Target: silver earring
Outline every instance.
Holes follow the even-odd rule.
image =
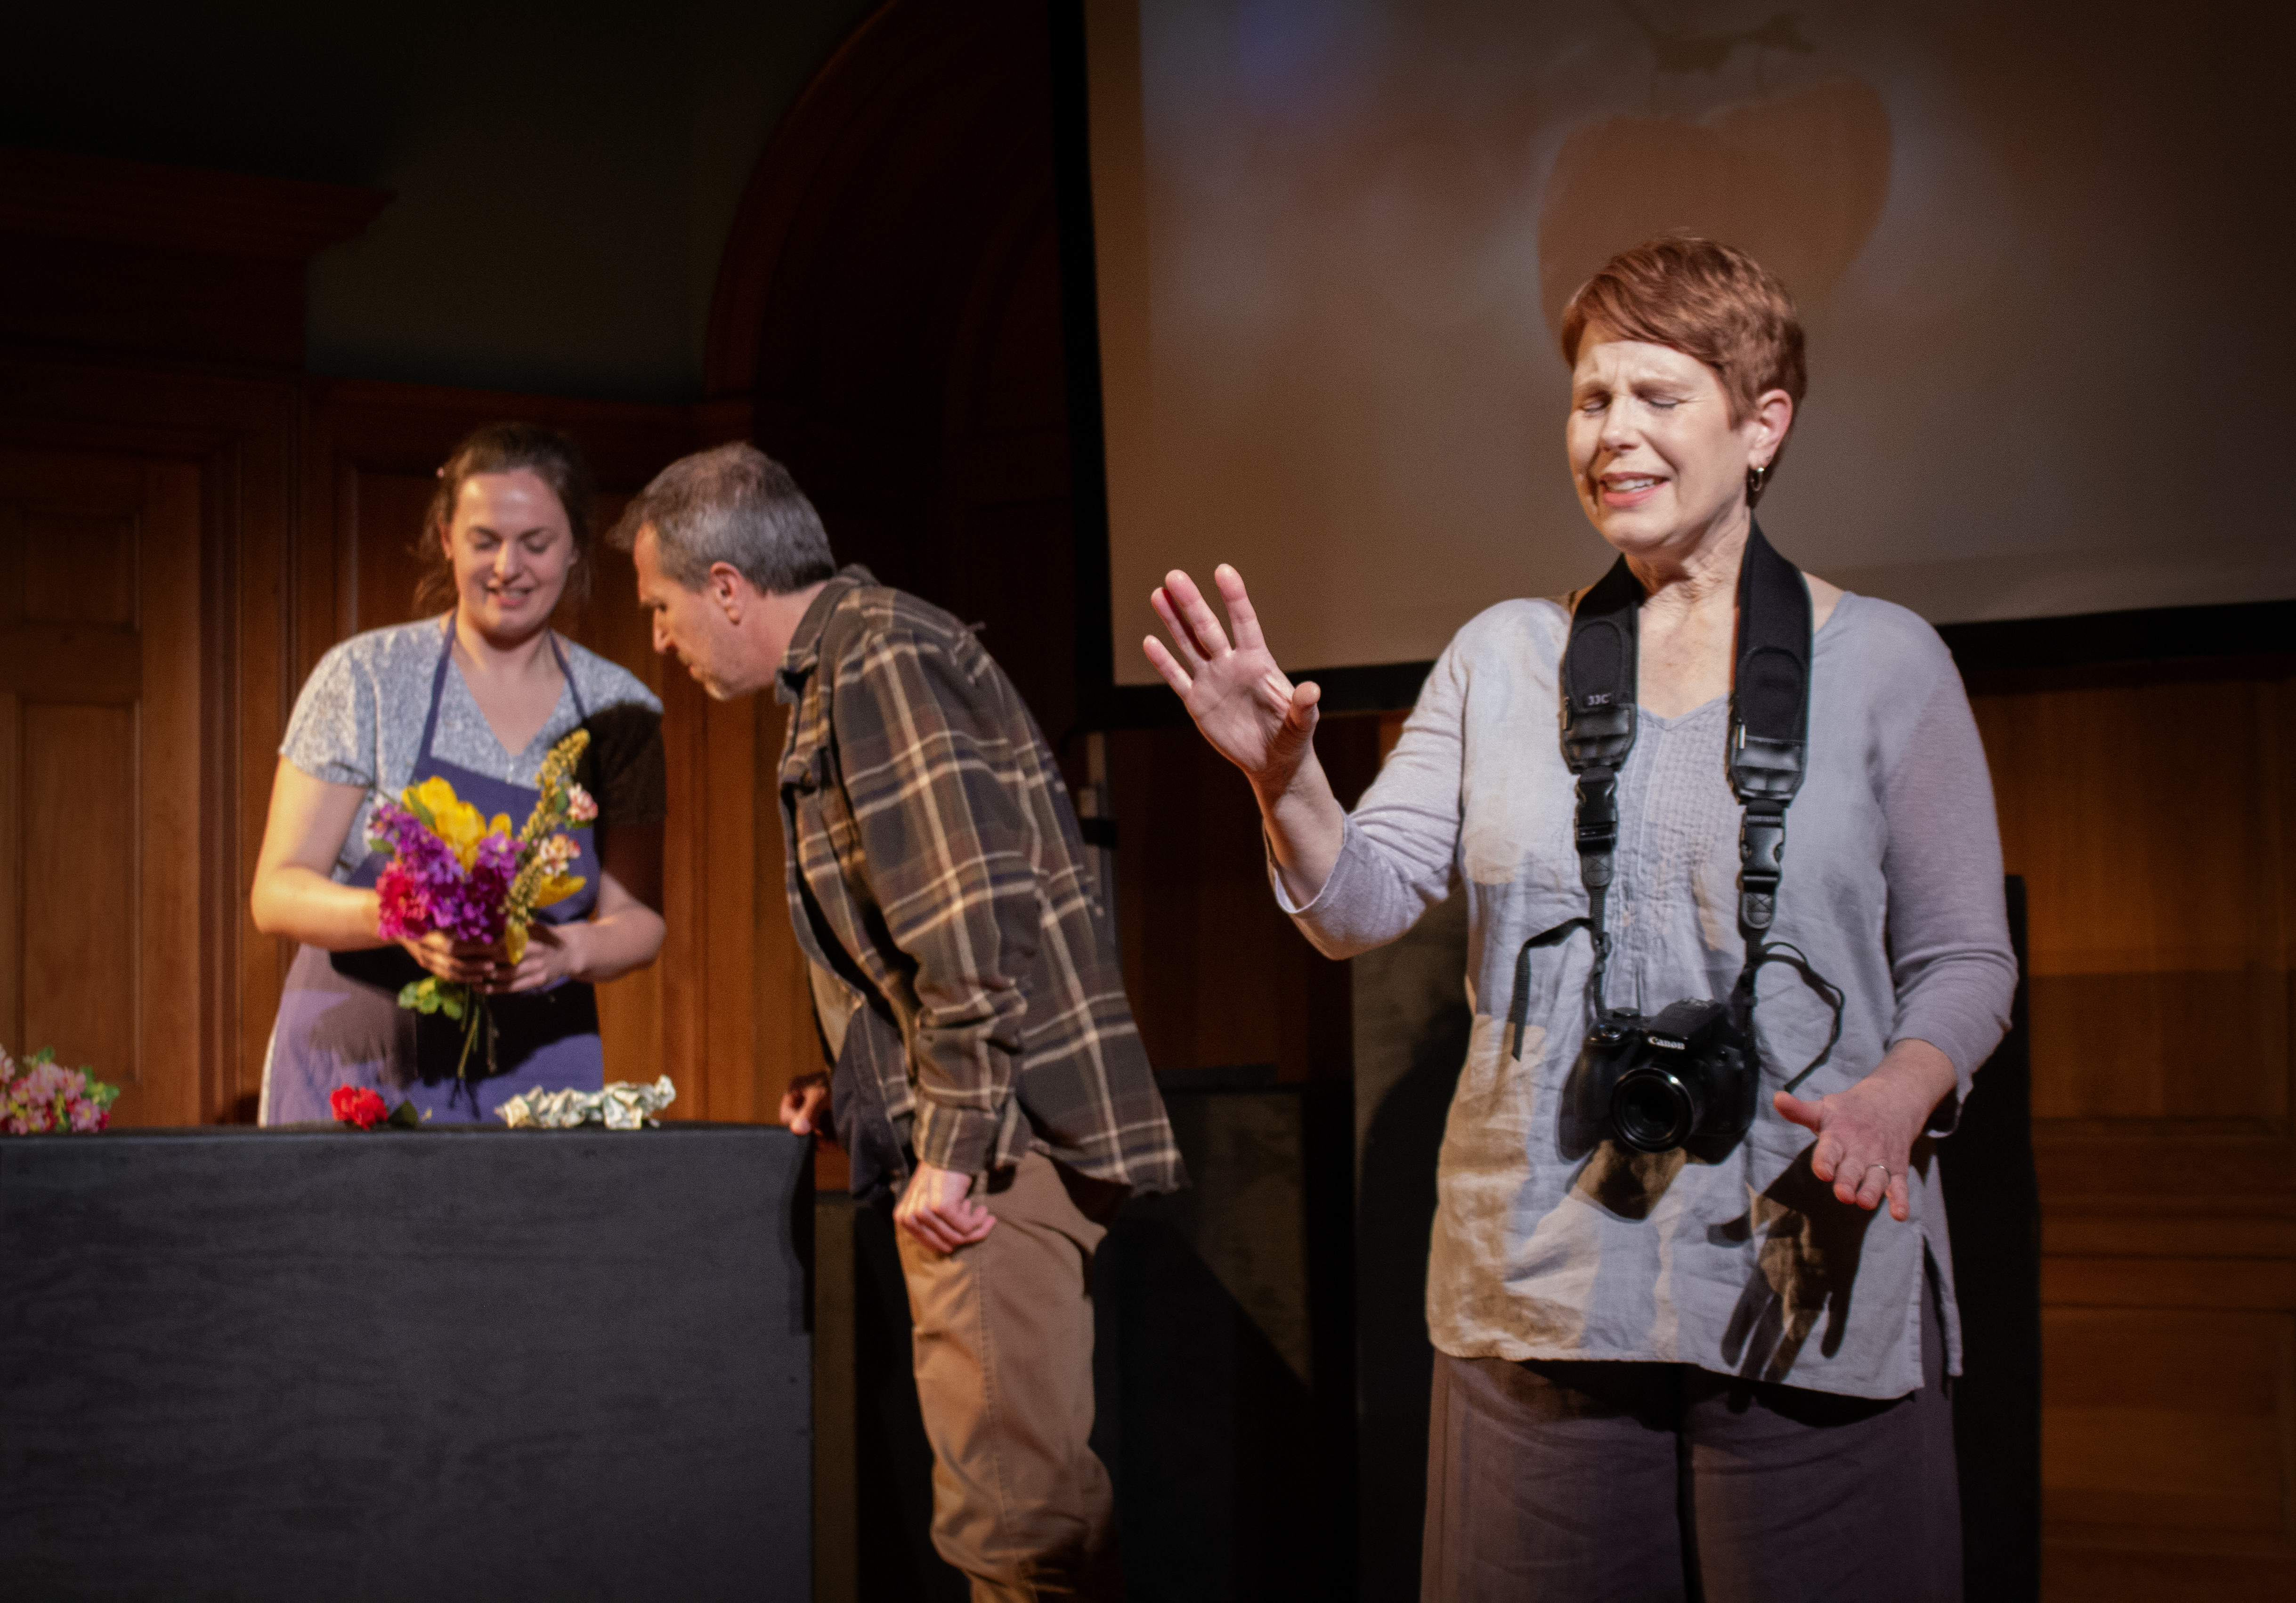
[[[1746,486],[1750,499],[1757,497],[1762,493],[1770,471],[1768,463],[1750,465],[1747,470]]]

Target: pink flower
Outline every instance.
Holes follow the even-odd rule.
[[[420,881],[401,862],[394,861],[382,870],[376,885],[380,901],[379,932],[385,939],[418,938],[432,928],[429,900]]]
[[[94,1080],[88,1070],[56,1065],[48,1048],[20,1064],[0,1051],[0,1133],[21,1134],[63,1131],[99,1131],[108,1126],[110,1105],[119,1090]]]
[[[588,822],[595,819],[598,812],[597,804],[583,787],[570,781],[567,789],[567,810],[570,820],[576,823]]]

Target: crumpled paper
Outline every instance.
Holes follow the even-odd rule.
[[[609,1130],[636,1130],[658,1123],[654,1116],[675,1100],[676,1092],[671,1078],[664,1074],[651,1087],[627,1082],[609,1083],[600,1091],[531,1091],[506,1100],[496,1111],[511,1128],[567,1129],[602,1123]]]

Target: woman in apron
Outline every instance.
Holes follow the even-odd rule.
[[[659,703],[633,675],[551,632],[547,621],[568,587],[587,576],[590,538],[586,476],[571,443],[548,430],[511,423],[478,430],[441,470],[424,547],[438,567],[425,586],[451,589],[456,606],[447,616],[363,634],[332,649],[303,687],[284,743],[250,903],[258,929],[299,939],[271,1040],[259,1117],[266,1125],[328,1120],[336,1088],[373,1088],[390,1104],[410,1100],[428,1124],[489,1122],[504,1100],[530,1090],[598,1089],[604,1075],[593,984],[652,961],[664,935],[658,904],[662,778]],[[516,830],[537,801],[536,773],[552,747],[578,726],[593,737],[577,776],[600,804],[596,826],[572,826],[581,890],[537,913],[526,954],[514,965],[500,947],[459,943],[442,934],[389,944],[378,936],[376,880],[389,856],[368,850],[365,836],[375,803],[439,777],[485,817],[506,814]],[[463,1061],[462,1024],[398,1007],[400,987],[428,974],[484,992],[496,1029],[491,1054],[483,1043]]]

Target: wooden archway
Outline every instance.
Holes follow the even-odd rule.
[[[984,626],[984,638],[1056,742],[1076,716],[1074,567],[1054,179],[1051,67],[1044,0],[889,0],[826,62],[760,157],[731,235],[713,306],[705,376],[720,437],[748,437],[789,466],[823,512],[839,556]]]

